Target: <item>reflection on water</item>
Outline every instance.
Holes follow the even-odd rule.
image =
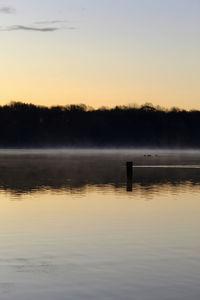
[[[125,188],[128,191],[139,189],[149,190],[149,194],[153,190],[161,190],[167,186],[172,188],[173,186],[177,188],[181,185],[181,189],[186,188],[199,188],[200,178],[200,169],[196,168],[200,163],[200,156],[199,152],[189,153],[185,152],[181,153],[173,152],[152,152],[150,157],[145,156],[141,151],[88,151],[52,151],[47,152],[43,151],[21,151],[0,152],[0,188],[5,191],[8,191],[16,195],[41,190],[56,190],[54,191],[64,190],[72,192],[83,193],[90,187],[99,187],[106,189],[113,187],[114,192],[124,192]],[[127,179],[125,166],[127,160],[132,160],[135,167],[133,167],[133,179]],[[154,153],[160,153],[155,155]]]
[[[0,204],[0,300],[33,300],[37,299],[52,300],[84,300],[89,299],[110,300],[161,300],[199,300],[200,296],[199,280],[200,276],[200,241],[199,237],[200,225],[200,204],[199,200],[200,184],[200,170],[194,167],[200,165],[200,152],[134,151],[52,151],[20,151],[0,152]],[[132,181],[126,178],[126,161],[133,161],[134,166]],[[164,167],[156,168],[160,165],[174,166],[172,165],[190,166],[190,168]]]

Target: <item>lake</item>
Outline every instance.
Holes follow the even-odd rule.
[[[0,150],[0,300],[7,300],[114,300],[200,300],[200,151],[114,150]],[[126,178],[126,161],[133,161],[133,175],[132,182]]]

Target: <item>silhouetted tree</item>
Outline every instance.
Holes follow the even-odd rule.
[[[101,147],[111,146],[118,147],[193,147],[197,148],[200,147],[200,111],[197,110],[187,111],[176,108],[169,110],[158,107],[154,107],[151,103],[147,103],[141,106],[117,106],[111,109],[103,107],[99,109],[93,109],[83,104],[79,105],[55,106],[50,107],[39,106],[17,102],[13,102],[8,105],[0,106],[0,147],[40,147],[81,146],[86,147],[90,146]]]

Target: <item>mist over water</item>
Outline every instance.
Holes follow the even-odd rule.
[[[8,191],[14,195],[22,193],[50,190],[64,190],[67,192],[75,192],[87,189],[100,187],[104,190],[112,189],[113,192],[124,192],[127,183],[126,174],[126,161],[133,161],[133,188],[138,189],[147,186],[150,188],[156,185],[158,189],[167,184],[170,186],[182,184],[198,188],[198,184],[200,180],[200,170],[198,171],[200,164],[200,152],[194,151],[141,150],[105,150],[91,150],[87,149],[83,150],[74,149],[68,150],[63,149],[59,150],[41,150],[0,150],[0,187],[2,191]]]
[[[200,273],[200,244],[199,239],[200,223],[199,219],[200,207],[199,197],[200,189],[200,151],[136,150],[73,150],[50,150],[0,150],[0,199],[1,203],[0,218],[0,299],[7,300],[47,299],[52,300],[111,299],[115,300],[128,299],[147,300],[174,299],[178,300],[199,299],[200,295],[199,281]],[[133,161],[133,178],[131,184],[126,177],[126,161]]]

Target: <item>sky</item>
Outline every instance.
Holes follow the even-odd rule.
[[[166,107],[177,107],[189,109],[200,109],[200,0],[27,0],[0,0],[0,104],[18,101],[43,105],[63,105],[83,103],[93,107],[122,105],[143,104],[147,102]]]

